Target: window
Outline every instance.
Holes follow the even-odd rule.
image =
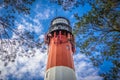
[[[67,50],[70,50],[70,46],[68,45],[66,46]]]

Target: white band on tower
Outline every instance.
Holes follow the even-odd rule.
[[[45,74],[45,80],[76,80],[76,78],[74,70],[68,67],[62,66],[55,66],[57,67],[53,67],[47,70]]]

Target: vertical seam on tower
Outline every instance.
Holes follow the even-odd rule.
[[[56,59],[57,61],[56,57],[57,59],[57,53],[56,46],[55,42],[54,42],[55,48],[55,67],[57,63]],[[54,75],[56,76],[56,67],[55,70],[55,74]],[[54,40],[56,39],[56,36],[54,37],[55,39]],[[56,77],[54,78],[56,79]]]

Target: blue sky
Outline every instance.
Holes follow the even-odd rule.
[[[50,25],[51,20],[56,17],[58,16],[62,16],[65,17],[70,20],[72,28],[74,25],[75,19],[73,15],[74,13],[78,13],[79,16],[81,16],[92,8],[87,4],[83,7],[84,6],[79,6],[79,7],[74,9],[71,11],[64,11],[62,7],[56,4],[52,3],[51,3],[47,0],[38,0],[32,5],[31,10],[31,14],[29,15],[19,15],[17,14],[15,23],[17,27],[16,27],[19,33],[20,32],[27,31],[34,32],[35,40],[41,39],[39,40],[44,40],[44,34],[47,32]],[[23,55],[21,52],[23,47],[19,47],[19,50],[15,53],[21,56],[17,56],[16,61],[13,63],[9,63],[7,67],[4,67],[4,64],[1,60],[0,63],[0,70],[1,72],[0,79],[7,80],[44,80],[44,75],[46,67],[47,57],[47,51],[43,52],[42,51],[41,49],[35,48],[34,48],[28,51],[30,52],[34,52],[35,54],[35,56],[28,58],[27,55],[28,57],[27,53],[26,56],[22,56]],[[101,77],[97,74],[101,71],[99,70],[103,71],[106,69],[103,69],[105,65],[102,65],[100,69],[93,66],[91,61],[83,54],[79,53],[79,51],[75,54],[73,55],[74,59],[75,69],[77,80],[102,80],[102,77]],[[11,41],[12,41],[12,39],[19,37],[14,33],[12,33]],[[13,48],[13,50],[20,45],[12,45],[11,43],[11,45]],[[0,9],[2,12],[2,6]],[[108,64],[107,61],[106,64]],[[10,50],[12,49],[7,49]]]

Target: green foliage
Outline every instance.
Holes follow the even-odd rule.
[[[32,36],[29,32],[22,32],[22,31],[20,32],[17,28],[16,30],[16,26],[14,22],[15,22],[17,15],[29,15],[30,13],[31,6],[35,0],[0,0],[0,9],[1,7],[0,12],[0,60],[4,62],[4,66],[7,66],[9,62],[14,62],[16,58],[17,55],[18,57],[17,51],[18,53],[18,49],[22,54],[23,55],[25,53],[29,53],[28,58],[32,53],[33,55],[34,51],[33,46],[39,48],[37,47],[41,47],[41,42],[39,42],[39,41],[35,43],[33,40],[34,40],[33,34]],[[9,34],[12,34],[13,33],[18,37],[14,39],[9,36]],[[28,47],[26,48],[28,49],[24,50],[25,48],[23,47]],[[2,37],[5,36],[4,38]],[[29,51],[32,50],[31,52]],[[11,31],[12,33],[10,33]],[[19,55],[21,55],[20,53]],[[1,70],[0,72],[1,74]]]
[[[32,3],[36,0],[4,0],[3,2],[5,10],[6,9],[8,9],[8,12],[15,13],[15,12],[29,14],[30,12],[30,5],[32,5]],[[11,7],[11,9],[8,8]]]
[[[14,26],[14,22],[16,18],[15,14],[16,15],[21,14],[27,14],[25,15],[30,14],[30,10],[32,3],[36,0],[2,0],[0,3],[1,10],[0,11],[1,12],[0,19],[0,25],[4,26],[4,28],[11,26]]]
[[[32,3],[36,1],[34,0],[2,0],[1,2],[0,0],[0,5],[1,9],[0,10],[1,14],[0,15],[0,39],[3,40],[1,39],[3,35],[5,39],[6,38],[10,38],[10,37],[9,33],[12,32],[16,34],[17,33],[18,36],[18,33],[16,32],[15,31],[15,27],[16,27],[15,23],[14,23],[17,17],[17,15],[26,15],[30,14],[31,5],[34,4]]]
[[[120,6],[120,2],[118,1],[116,1],[116,2],[112,0],[111,2],[111,0],[105,1],[95,0],[94,4],[93,2],[89,2],[89,4],[91,4],[92,9],[86,14],[85,14],[81,17],[80,17],[77,15],[75,15],[75,16],[78,21],[76,24],[78,25],[76,26],[84,26],[88,24],[91,24],[96,27],[104,29],[102,28],[106,29],[107,27],[107,31],[116,31],[120,32],[120,22],[119,24],[120,20],[120,9],[119,11]]]
[[[105,60],[109,60],[110,61],[114,64],[114,67],[108,72],[110,73],[105,73],[99,74],[104,77],[104,80],[114,80],[119,79],[120,69],[120,1],[118,0],[95,0],[93,1],[88,1],[92,8],[89,12],[85,14],[81,17],[77,13],[74,15],[76,18],[77,22],[75,23],[74,32],[76,34],[78,39],[80,39],[75,43],[77,44],[79,43],[78,47],[80,48],[80,52],[86,54],[91,60],[95,66],[98,66],[102,64]],[[87,35],[86,36],[84,39],[84,41],[82,41],[80,37],[77,36],[83,36],[83,35]],[[95,35],[94,34],[98,34],[97,36]],[[98,52],[97,54],[95,53]],[[93,34],[91,34],[92,32]],[[84,33],[81,33],[82,32]]]
[[[87,0],[50,0],[50,2],[52,2],[52,3],[57,3],[58,5],[62,5],[62,6],[64,10],[69,10],[69,11],[75,8],[75,7],[79,7],[80,3],[81,5],[84,5]],[[89,1],[89,0],[88,0]],[[91,0],[90,0],[91,1]]]

